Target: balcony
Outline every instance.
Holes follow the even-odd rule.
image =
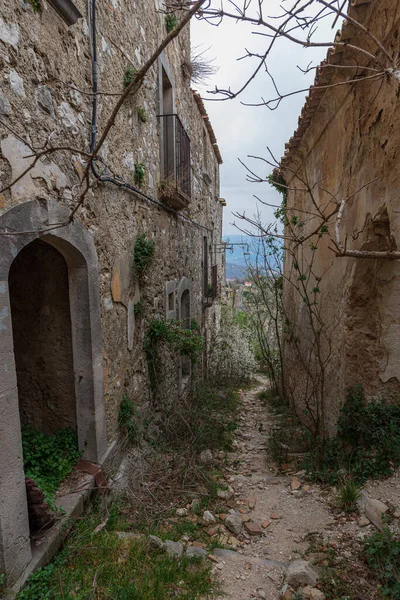
[[[190,201],[191,195],[191,176],[190,153],[190,140],[179,118],[176,114],[159,115],[161,122],[161,136],[162,151],[161,155],[162,163],[162,179],[159,186],[159,195],[160,199],[169,206],[175,209],[182,209],[187,207]]]

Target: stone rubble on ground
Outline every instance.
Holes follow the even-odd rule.
[[[309,585],[315,587],[318,580],[318,575],[316,571],[309,561],[301,560],[296,560],[289,564],[286,575],[286,580],[288,584],[294,588],[305,585]]]
[[[184,551],[184,546],[182,542],[175,542],[170,540],[166,540],[164,544],[164,548],[166,552],[170,555],[178,558],[181,557]]]
[[[209,449],[202,451],[199,455],[198,460],[200,464],[205,465],[209,465],[213,463],[213,455],[210,449]]]
[[[243,523],[241,514],[237,512],[233,512],[226,517],[225,522],[225,526],[236,535],[237,535],[241,532]]]
[[[216,521],[215,517],[214,516],[210,511],[206,510],[203,514],[203,521],[206,523],[215,523]]]

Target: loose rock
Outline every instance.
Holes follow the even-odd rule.
[[[320,590],[316,588],[309,586],[307,586],[303,588],[302,593],[304,600],[323,600],[326,598],[325,597],[324,593]]]
[[[259,523],[253,521],[249,521],[244,524],[246,530],[249,534],[253,536],[260,535],[263,533],[263,530]]]
[[[213,461],[213,457],[212,453],[210,449],[209,449],[202,451],[199,455],[198,460],[200,464],[207,465],[211,464]]]
[[[196,547],[197,546],[189,546],[186,550],[186,555],[190,557],[197,557],[202,559],[206,559],[207,557],[207,552],[205,549]]]
[[[234,494],[234,491],[232,487],[230,486],[229,485],[227,489],[219,489],[217,492],[217,497],[221,499],[228,500],[232,498]]]
[[[183,517],[188,515],[188,510],[185,508],[178,508],[176,511],[176,515],[180,517]]]
[[[309,562],[304,560],[297,560],[290,563],[290,564],[287,570],[287,584],[295,588],[308,585],[314,588],[318,580],[318,574]]]
[[[166,552],[170,555],[178,558],[182,556],[184,549],[184,545],[180,542],[175,542],[170,540],[166,540],[164,544],[164,548]]]
[[[203,516],[203,521],[206,523],[215,523],[216,521],[216,520],[214,516],[211,512],[207,510],[208,511],[204,511]]]
[[[160,550],[164,550],[164,543],[159,537],[151,535],[149,535],[147,539],[148,539],[148,541],[151,546]]]
[[[225,522],[225,526],[236,535],[237,535],[241,532],[243,522],[242,521],[242,516],[239,514],[241,513],[233,512],[226,517]]]

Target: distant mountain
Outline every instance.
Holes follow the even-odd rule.
[[[222,240],[227,243],[226,258],[226,275],[227,279],[241,279],[245,277],[249,266],[257,264],[257,239],[251,236],[241,235],[225,235]],[[280,259],[270,255],[269,262],[270,268],[274,269],[274,261],[279,272],[278,262]],[[259,263],[259,268],[262,269],[262,259]]]
[[[226,259],[227,267],[228,263],[233,266],[239,266],[246,269],[246,265],[255,261],[255,254],[253,249],[254,241],[252,237],[243,235],[230,235],[228,236],[223,236],[223,241],[227,242]]]
[[[226,278],[229,279],[244,279],[245,277],[246,272],[246,268],[242,266],[236,264],[228,263],[227,261],[226,266]]]

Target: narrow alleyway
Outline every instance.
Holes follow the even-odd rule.
[[[237,532],[228,541],[231,547],[236,545],[235,550],[215,549],[214,554],[217,562],[212,569],[220,581],[224,592],[223,598],[235,600],[249,600],[253,598],[273,600],[294,598],[293,592],[284,587],[287,568],[292,561],[305,560],[317,573],[320,567],[327,567],[334,556],[335,564],[348,574],[357,598],[370,598],[377,586],[361,558],[363,540],[378,531],[364,512],[344,513],[337,507],[337,489],[308,483],[304,471],[297,472],[289,470],[286,476],[277,475],[277,469],[268,454],[268,436],[275,424],[276,417],[259,395],[268,388],[268,381],[259,376],[257,386],[241,393],[242,407],[233,452],[229,454],[225,477],[233,495],[227,502],[227,511],[239,517]],[[391,530],[400,532],[399,490],[400,486],[400,473],[397,469],[390,478],[368,481],[363,487],[365,495],[375,502],[385,503],[392,517]],[[326,596],[314,587],[303,597],[321,600]],[[225,519],[225,535],[230,532]]]
[[[233,510],[241,513],[244,527],[238,537],[243,539],[236,551],[216,549],[215,554],[219,560],[214,569],[221,582],[227,598],[242,600],[254,598],[278,599],[282,587],[283,575],[289,562],[301,558],[300,554],[308,548],[307,535],[323,530],[334,518],[318,493],[307,485],[300,490],[291,490],[293,478],[274,475],[276,470],[268,457],[267,448],[267,437],[273,421],[268,409],[259,397],[259,393],[268,388],[267,380],[259,377],[257,386],[250,390],[242,392],[242,411],[239,419],[241,424],[236,432],[235,451],[230,454],[226,477],[235,494],[227,504]]]

